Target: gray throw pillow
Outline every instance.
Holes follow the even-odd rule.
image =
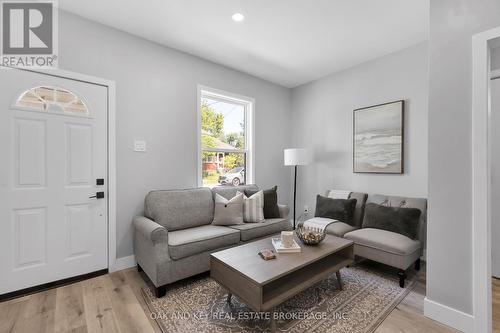
[[[225,198],[218,194],[215,195],[215,203],[214,218],[211,225],[217,225],[221,226],[228,225],[236,225],[244,223],[243,218],[243,194],[239,192],[236,196],[229,200]]]
[[[362,228],[373,228],[385,230],[397,233],[408,237],[412,239],[416,239],[418,234],[419,220],[420,220],[421,210],[416,208],[412,208],[390,207],[373,203],[367,203],[365,209],[365,213]]]
[[[346,223],[350,225],[354,225],[353,224],[354,211],[356,206],[357,200],[355,199],[335,199],[317,195],[316,208],[315,213],[315,217],[321,217],[333,219]]]

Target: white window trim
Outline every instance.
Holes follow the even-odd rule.
[[[253,98],[202,85],[198,84],[197,89],[197,143],[198,147],[197,152],[197,159],[198,163],[197,170],[197,180],[199,188],[203,186],[202,173],[202,157],[201,134],[201,99],[202,95],[210,95],[216,98],[227,100],[229,102],[236,102],[241,104],[245,104],[245,150],[227,150],[227,152],[241,152],[246,153],[246,168],[245,172],[246,180],[245,184],[255,184],[255,135],[255,99]],[[223,148],[216,151],[226,151]]]

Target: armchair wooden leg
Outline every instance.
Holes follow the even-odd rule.
[[[162,285],[164,286],[156,287],[155,290],[155,296],[158,298],[160,298],[166,295],[167,287],[166,285]]]
[[[407,276],[405,271],[400,269],[401,270],[398,270],[399,282],[400,287],[403,288],[405,287],[405,280]]]
[[[418,271],[420,270],[421,266],[421,262],[420,258],[416,260],[415,263],[415,270]]]

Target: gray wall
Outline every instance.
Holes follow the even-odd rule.
[[[255,98],[256,104],[255,172],[257,184],[264,186],[279,185],[280,202],[288,202],[290,187],[290,169],[283,166],[283,150],[289,141],[290,90],[227,68],[84,19],[64,12],[60,16],[59,28],[60,32],[60,65],[62,69],[98,76],[116,81],[117,89],[117,182],[118,186],[117,209],[117,256],[122,257],[133,254],[131,221],[134,215],[142,213],[145,194],[152,189],[165,189],[197,187],[197,83]],[[136,153],[132,151],[134,138],[147,140],[148,153]]]
[[[423,197],[427,197],[427,105],[428,83],[427,44],[423,43],[329,76],[293,89],[292,94],[292,113],[293,145],[307,148],[313,152],[313,164],[300,168],[298,210],[302,211],[304,204],[308,204],[313,214],[316,194],[322,193],[331,188],[346,189],[364,192]],[[352,170],[352,125],[353,109],[392,101],[404,99],[406,104],[405,142],[405,171],[404,175],[354,174]]]
[[[467,313],[472,313],[472,224],[471,193],[472,189],[471,150],[472,51],[470,38],[474,34],[500,25],[500,0],[432,0],[430,4],[430,40],[429,44],[430,58],[429,131],[429,190],[427,280],[427,297],[433,301]]]

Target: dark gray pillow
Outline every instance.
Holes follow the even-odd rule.
[[[277,186],[275,186],[270,189],[264,191],[264,218],[267,219],[280,218],[280,213],[278,205],[277,190]],[[250,197],[259,191],[259,189],[246,189],[244,190],[246,197]]]
[[[411,208],[389,207],[372,203],[367,203],[365,209],[365,213],[362,228],[373,228],[385,230],[401,234],[415,240],[418,234],[418,229],[421,212],[421,210],[416,208]]]
[[[321,217],[334,219],[348,224],[353,225],[354,210],[356,206],[357,200],[355,199],[336,199],[317,195],[316,208],[315,213],[315,217]]]

